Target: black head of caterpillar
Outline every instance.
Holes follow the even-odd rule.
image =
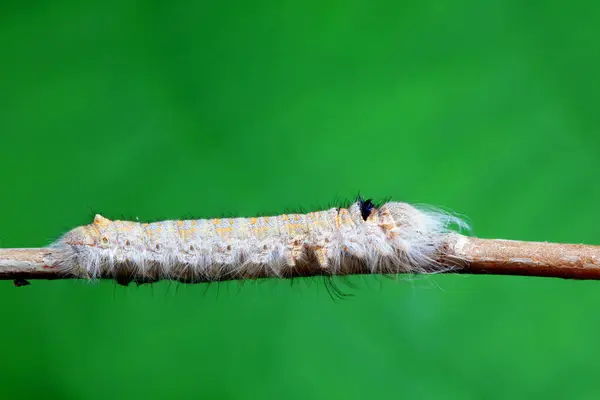
[[[370,215],[372,211],[375,206],[372,201],[371,199],[364,200],[362,197],[359,197],[358,200],[361,212],[362,219],[366,221]]]

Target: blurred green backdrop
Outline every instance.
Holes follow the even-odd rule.
[[[148,219],[194,216],[271,214],[298,207],[318,208],[337,198],[352,198],[359,190],[368,196],[440,205],[470,217],[476,236],[600,244],[599,126],[600,9],[596,2],[442,1],[435,2],[305,1],[155,2],[3,1],[0,7],[0,247],[41,247],[76,225],[90,223],[94,211],[109,216]],[[600,283],[514,277],[441,276],[414,280],[359,277],[339,284],[354,297],[334,302],[321,281],[309,281],[185,286],[166,283],[140,287],[118,288],[111,282],[34,282],[30,287],[14,288],[11,282],[0,282],[2,309],[0,388],[1,398],[133,398],[388,399],[599,398]]]

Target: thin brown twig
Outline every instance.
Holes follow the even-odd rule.
[[[448,251],[442,256],[442,262],[458,265],[460,273],[533,276],[572,279],[588,279],[595,280],[600,279],[600,246],[577,244],[569,244],[542,242],[533,242],[493,239],[482,239],[454,234],[450,234],[447,243]]]
[[[563,278],[568,279],[600,279],[600,246],[538,242],[530,242],[468,237],[454,233],[448,235],[438,260],[441,264],[454,267],[447,271],[453,273],[514,275]],[[28,279],[71,279],[76,277],[64,273],[58,268],[62,255],[58,249],[50,248],[27,248],[25,249],[0,249],[0,280],[14,280],[17,285],[27,284]],[[145,277],[134,277],[127,278],[124,284],[130,281],[145,282]],[[355,270],[352,274],[369,274],[368,270]],[[241,279],[233,276],[220,278],[224,280]],[[115,276],[103,276],[102,278],[115,279]],[[297,276],[308,276],[305,272]],[[290,279],[296,276],[285,276]],[[199,280],[194,283],[199,283],[204,280]]]

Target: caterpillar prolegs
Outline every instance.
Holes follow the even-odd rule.
[[[170,220],[150,223],[110,220],[97,214],[92,224],[76,228],[68,232],[52,246],[67,254],[58,265],[61,271],[82,278],[94,279],[109,276],[146,282],[164,279],[174,279],[186,282],[271,277],[326,275],[343,275],[357,273],[379,273],[383,274],[439,272],[447,267],[436,261],[438,253],[452,224],[463,224],[458,218],[439,211],[422,208],[399,202],[388,202],[376,208],[371,201],[360,199],[347,208],[335,208],[303,214],[286,214],[268,217],[199,219],[195,220]]]

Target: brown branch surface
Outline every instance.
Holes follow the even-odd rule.
[[[443,264],[456,267],[449,272],[453,273],[519,275],[573,279],[600,279],[600,246],[538,242],[530,242],[490,239],[482,239],[454,234],[449,234],[443,251],[438,260]],[[27,279],[69,279],[77,277],[60,272],[57,266],[62,256],[58,249],[47,248],[33,248],[29,249],[0,249],[0,280],[15,280],[15,284],[26,284]],[[128,281],[144,282],[144,277],[129,277]],[[308,276],[306,272],[299,271],[298,276]],[[352,271],[357,274],[365,274],[369,271]],[[103,276],[107,279],[115,279],[115,276]],[[223,280],[235,279],[233,276]],[[286,278],[296,277],[292,275]]]
[[[576,244],[566,244],[542,242],[532,242],[482,239],[457,235],[450,235],[448,242],[450,250],[445,257],[447,262],[465,266],[458,272],[469,273],[554,277],[570,279],[600,279],[600,246]],[[463,260],[462,263],[456,260]]]
[[[24,248],[22,249],[0,249],[0,280],[35,279],[56,279],[73,278],[59,273],[56,265],[62,254],[53,248]]]

